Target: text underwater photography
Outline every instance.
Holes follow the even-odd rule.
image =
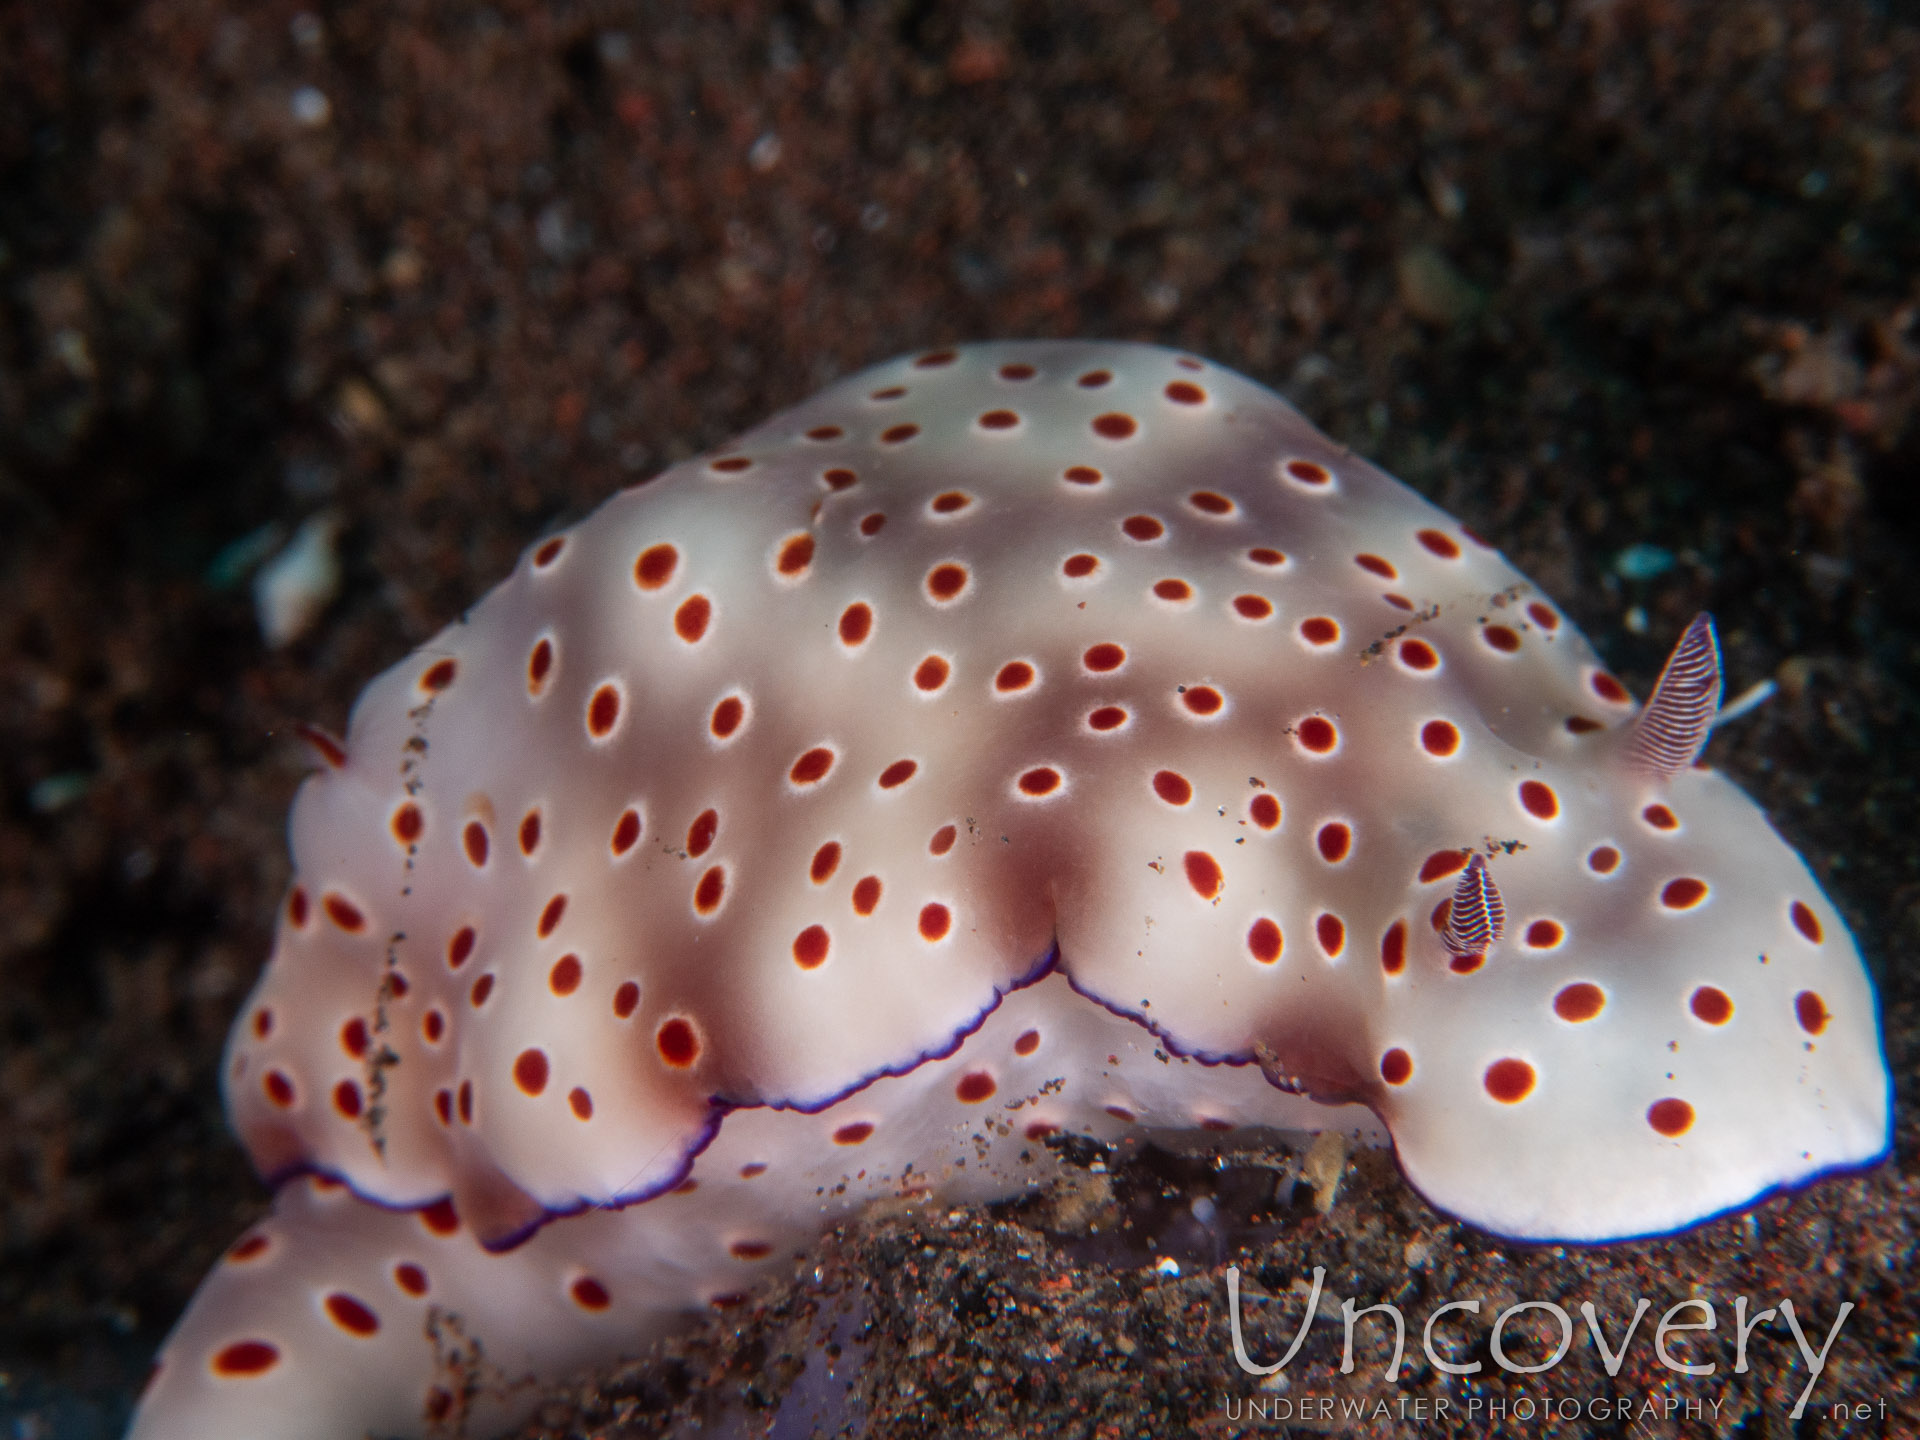
[[[1415,1429],[1426,1423],[1579,1433],[1582,1426],[1610,1426],[1608,1433],[1659,1435],[1676,1420],[1721,1427],[1726,1401],[1711,1386],[1724,1365],[1739,1376],[1759,1365],[1790,1366],[1794,1356],[1755,1341],[1785,1330],[1804,1365],[1805,1379],[1785,1415],[1788,1421],[1886,1421],[1885,1397],[1815,1395],[1834,1343],[1857,1307],[1844,1301],[1824,1332],[1786,1296],[1764,1306],[1744,1294],[1717,1301],[1698,1295],[1669,1304],[1654,1321],[1655,1301],[1640,1296],[1627,1316],[1607,1316],[1591,1301],[1517,1300],[1495,1310],[1477,1298],[1447,1299],[1411,1315],[1395,1302],[1364,1304],[1327,1294],[1322,1266],[1278,1296],[1243,1282],[1239,1266],[1226,1267],[1225,1302],[1235,1364],[1258,1382],[1225,1397],[1217,1419],[1235,1427],[1289,1426],[1315,1432],[1394,1422]],[[1555,1383],[1551,1375],[1582,1339],[1591,1345],[1610,1380],[1619,1376],[1634,1346],[1650,1347],[1654,1363],[1666,1374],[1654,1385],[1587,1392]],[[1339,1377],[1355,1376],[1350,1385],[1334,1384],[1324,1372],[1311,1386],[1295,1387],[1286,1375],[1316,1323],[1340,1329]],[[1289,1341],[1282,1322],[1269,1322],[1286,1348],[1272,1361],[1250,1352],[1242,1307],[1252,1301],[1300,1306]],[[1412,1322],[1420,1354],[1436,1376],[1463,1378],[1458,1394],[1408,1394],[1392,1390],[1406,1366]],[[1380,1326],[1376,1351],[1390,1341],[1375,1388],[1368,1388],[1367,1363],[1356,1360],[1356,1338],[1369,1316]],[[1459,1357],[1484,1353],[1505,1375],[1542,1378],[1492,1386],[1472,1377],[1491,1376],[1486,1360]]]

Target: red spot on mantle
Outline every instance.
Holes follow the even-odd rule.
[[[1202,899],[1213,901],[1220,895],[1224,884],[1224,875],[1218,862],[1206,851],[1192,850],[1184,855],[1184,867],[1189,884]]]

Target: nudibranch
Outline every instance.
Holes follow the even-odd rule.
[[[1697,762],[1722,693],[1713,626],[1697,619],[1642,708],[1553,604],[1460,523],[1322,435],[1273,392],[1191,356],[1137,344],[981,344],[906,357],[840,383],[710,455],[680,464],[531,547],[510,579],[362,695],[343,741],[312,733],[321,761],[292,810],[293,881],[270,964],[236,1022],[223,1069],[231,1120],[279,1199],[214,1269],[166,1345],[131,1430],[137,1440],[489,1433],[513,1421],[535,1381],[631,1353],[685,1312],[735,1295],[874,1196],[1006,1197],[1053,1174],[1047,1134],[1268,1127],[1390,1139],[1407,1179],[1437,1207],[1504,1237],[1583,1242],[1666,1232],[1886,1150],[1890,1094],[1872,987],[1846,926],[1807,868],[1733,783]]]

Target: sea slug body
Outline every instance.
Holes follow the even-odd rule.
[[[878,1196],[1003,1197],[1053,1174],[1048,1134],[1261,1126],[1391,1140],[1407,1178],[1439,1208],[1508,1237],[1587,1242],[1672,1230],[1886,1150],[1889,1090],[1872,989],[1848,930],[1805,866],[1731,781],[1695,763],[1720,699],[1719,650],[1704,616],[1686,631],[1648,706],[1638,708],[1559,609],[1457,521],[1322,435],[1276,395],[1218,366],[1152,346],[1037,341],[911,355],[852,378],[532,546],[512,576],[424,648],[373,682],[294,805],[294,877],[271,962],[234,1028],[223,1070],[231,1119],[279,1199],[215,1269],[167,1343],[132,1428],[135,1440],[494,1432],[515,1419],[526,1385],[630,1352],[690,1309],[734,1297],[836,1220]]]

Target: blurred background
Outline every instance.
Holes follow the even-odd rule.
[[[305,763],[290,725],[341,727],[358,688],[502,577],[527,541],[839,376],[905,349],[990,336],[1114,336],[1180,345],[1261,379],[1506,550],[1643,694],[1685,619],[1706,607],[1720,620],[1733,690],[1771,678],[1779,693],[1712,748],[1807,857],[1851,921],[1880,983],[1903,1110],[1889,1163],[1678,1239],[1581,1254],[1513,1251],[1449,1225],[1374,1165],[1325,1218],[1309,1211],[1273,1243],[1274,1283],[1324,1262],[1345,1294],[1629,1295],[1682,1276],[1711,1293],[1789,1294],[1819,1319],[1857,1302],[1819,1393],[1889,1403],[1878,1420],[1789,1432],[1791,1346],[1760,1374],[1721,1377],[1722,1417],[1686,1434],[1920,1434],[1914,1294],[1920,729],[1920,37],[1904,7],[1851,0],[1567,0],[1284,4],[1266,0],[829,0],[523,4],[14,0],[0,4],[0,1436],[112,1436],[156,1346],[202,1272],[266,1201],[221,1120],[215,1070],[225,1029],[260,966],[287,871],[282,820]],[[1208,1433],[1238,1381],[1204,1296],[1120,1255],[1067,1296],[1033,1306],[1001,1215],[978,1216],[941,1240],[1013,1299],[952,1334],[953,1277],[893,1278],[864,1298],[868,1361],[853,1382],[876,1435]],[[555,1404],[548,1431],[657,1434],[766,1373],[765,1307],[709,1335],[706,1352]],[[1122,1174],[1117,1204],[1207,1199],[1207,1176]],[[857,1288],[894,1241],[852,1237],[843,1279]],[[1083,1342],[1103,1374],[1031,1358]]]

